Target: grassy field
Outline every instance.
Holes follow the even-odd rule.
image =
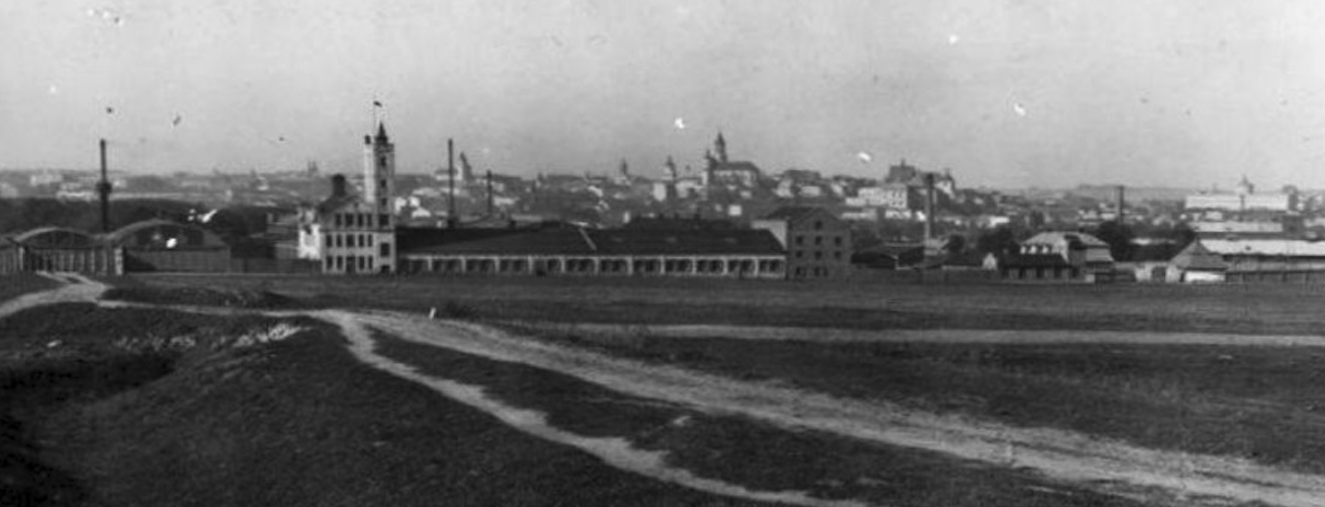
[[[873,343],[754,342],[717,337],[689,339],[651,338],[646,335],[583,338],[572,334],[544,333],[546,339],[656,363],[673,364],[747,380],[775,379],[812,390],[850,398],[889,400],[915,409],[995,420],[1016,426],[1061,428],[1130,442],[1144,447],[1239,457],[1304,472],[1325,473],[1325,370],[1325,349],[1194,346],[1190,345]]]
[[[752,505],[617,471],[585,454],[516,432],[490,417],[414,384],[364,366],[352,357],[334,328],[307,319],[284,321],[252,317],[209,317],[154,310],[104,310],[77,303],[27,310],[4,320],[0,349],[0,414],[4,415],[0,447],[0,505],[87,505],[110,506],[242,505]],[[303,329],[281,342],[245,347],[235,347],[235,337],[270,329],[283,322]]]
[[[840,437],[808,431],[789,431],[740,417],[708,415],[680,407],[628,396],[575,378],[519,364],[498,362],[379,334],[377,352],[427,373],[473,385],[483,385],[488,393],[517,406],[547,413],[551,424],[587,436],[625,438],[641,448],[668,452],[668,461],[700,475],[766,491],[792,490],[808,492],[819,498],[864,500],[873,504],[914,507],[936,506],[1119,507],[1140,504],[1048,481],[1037,475],[948,457],[932,452],[879,445],[866,445]]]
[[[537,320],[643,324],[702,323],[881,329],[895,328],[1042,329],[1088,329],[1278,334],[1325,334],[1325,319],[1318,318],[1318,310],[1325,301],[1325,288],[1293,285],[1225,285],[1221,286],[1125,285],[886,285],[845,282],[841,284],[762,281],[610,278],[507,278],[377,277],[150,275],[134,278],[153,287],[210,287],[272,292],[330,306],[363,306],[424,312],[433,307],[459,309],[467,316],[500,320]]]
[[[23,274],[5,275],[0,277],[0,301],[4,301],[28,293],[55,288],[58,284],[53,281],[46,278],[31,274]]]

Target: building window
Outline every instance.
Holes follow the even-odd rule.
[[[821,260],[823,256],[823,252],[821,251],[815,251],[814,256],[815,260]]]
[[[380,181],[379,179],[379,189],[383,192],[385,192],[387,187],[387,183],[385,179],[381,179]]]
[[[329,248],[333,246],[333,239],[331,235],[327,235],[324,239],[325,239],[325,246]]]
[[[390,214],[379,214],[379,227],[389,227],[390,223]]]
[[[384,168],[387,166],[387,160],[385,156],[379,156],[378,161],[378,163],[379,167]]]
[[[814,229],[817,230],[821,230],[823,227],[823,222],[821,221],[815,221],[814,224]]]
[[[840,236],[834,238],[834,245],[837,246],[842,246],[843,242],[843,238]]]
[[[387,199],[384,197],[379,199],[379,205],[382,209],[387,207]]]
[[[820,236],[816,236],[814,242],[816,246],[822,245],[823,241],[823,237]]]
[[[803,256],[804,252],[802,251],[796,251],[795,253],[795,257],[799,259],[799,258],[803,258],[804,254]]]
[[[333,214],[333,220],[334,226],[339,229],[342,225],[342,218],[341,214],[336,213],[338,214]]]
[[[379,245],[380,255],[383,257],[387,257],[391,256],[391,244],[388,242],[383,242]]]
[[[838,260],[841,260],[842,258],[842,252],[840,251],[835,251],[834,254],[834,258]]]
[[[795,237],[795,244],[798,245],[803,245],[804,243],[804,237],[799,235]]]

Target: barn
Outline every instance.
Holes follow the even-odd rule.
[[[23,233],[3,241],[6,245],[0,246],[0,272],[35,271],[59,271],[95,274],[117,274],[122,273],[119,254],[98,238],[77,230],[57,227],[41,227]]]
[[[131,224],[109,234],[108,241],[111,247],[122,250],[124,259],[124,271],[129,272],[225,272],[230,270],[231,251],[229,246],[215,234],[199,226],[160,219],[152,219]]]

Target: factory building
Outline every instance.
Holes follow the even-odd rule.
[[[99,238],[77,230],[55,227],[41,227],[15,236],[0,240],[0,273],[11,273],[29,271],[60,271],[93,274],[119,274],[123,272],[121,252],[110,247]]]
[[[132,223],[106,236],[108,245],[122,254],[124,272],[225,272],[230,270],[231,248],[214,233],[199,226],[158,219]]]

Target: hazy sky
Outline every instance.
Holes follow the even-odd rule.
[[[480,168],[509,173],[613,171],[624,157],[635,172],[655,176],[667,155],[696,166],[717,130],[725,133],[733,158],[753,160],[768,172],[793,167],[876,177],[900,157],[929,169],[951,168],[961,185],[1046,186],[1105,183],[1230,187],[1243,172],[1264,188],[1290,183],[1325,188],[1325,62],[1325,2],[1314,0],[985,0],[729,0],[537,0],[519,1],[253,0],[0,1],[0,167],[93,167],[97,137],[111,139],[113,167],[144,171],[299,169],[311,158],[328,170],[358,170],[361,137],[372,128],[372,100],[379,101],[403,171],[426,171],[444,163],[447,136]]]

